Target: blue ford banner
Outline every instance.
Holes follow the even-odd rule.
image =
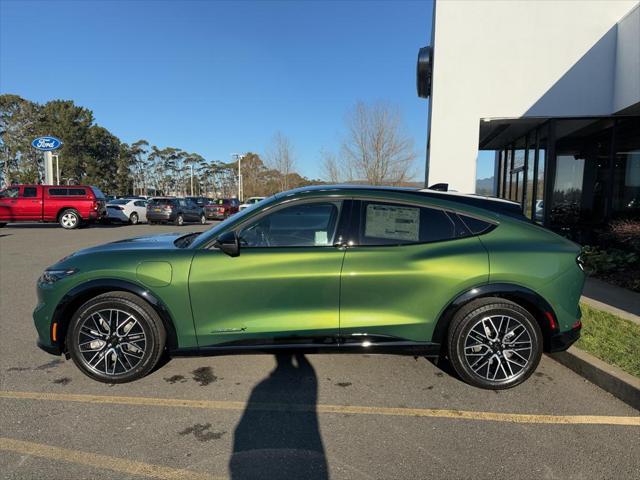
[[[62,141],[55,137],[49,136],[43,136],[45,137],[40,137],[33,140],[32,145],[35,148],[42,151],[50,151],[58,149],[62,146]]]

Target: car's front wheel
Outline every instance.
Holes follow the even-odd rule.
[[[184,218],[182,214],[178,214],[175,220],[175,224],[178,226],[182,226],[184,223]]]
[[[73,316],[67,332],[66,341],[67,350],[77,367],[92,379],[107,383],[124,383],[138,379],[148,374],[158,362],[164,350],[166,334],[163,324],[155,311],[145,302],[137,296],[127,292],[115,291],[100,295],[88,301],[79,308]]]
[[[203,213],[200,217],[200,223],[203,225],[207,224],[206,223],[206,217]]]
[[[543,346],[542,335],[539,325],[531,313],[514,302],[500,298],[486,298],[474,301],[459,310],[454,316],[449,328],[448,339],[448,355],[452,365],[460,377],[469,384],[482,388],[496,390],[510,388],[523,382],[534,372],[540,361]]]

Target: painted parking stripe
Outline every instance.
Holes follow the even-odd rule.
[[[640,426],[640,416],[563,415],[526,414],[455,410],[447,409],[379,407],[373,406],[284,404],[268,403],[250,403],[231,401],[199,400],[120,396],[105,396],[81,394],[67,394],[40,392],[0,391],[0,398],[103,404],[147,406],[220,410],[242,411],[246,409],[268,411],[305,412],[316,412],[326,414],[344,414],[398,416],[441,418],[461,420],[540,424],[575,424],[598,425]]]
[[[217,480],[224,477],[214,477],[204,473],[156,465],[115,457],[32,442],[0,437],[0,451],[13,452],[18,454],[71,463],[99,469],[105,469],[130,475],[135,475],[164,480]]]

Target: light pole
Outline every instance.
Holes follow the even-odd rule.
[[[242,201],[243,192],[242,183],[241,162],[245,155],[241,155],[236,153],[237,154],[232,154],[232,156],[238,163],[238,201]]]
[[[191,179],[190,183],[191,195],[192,197],[194,195],[193,182],[193,163],[190,163],[190,169]]]

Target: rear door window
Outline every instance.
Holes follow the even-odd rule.
[[[384,202],[362,201],[359,230],[359,244],[365,246],[401,245],[433,242],[456,238],[456,226],[447,213],[439,209],[410,205]]]
[[[28,198],[33,198],[37,196],[37,188],[35,187],[24,187],[23,192],[23,197]]]

